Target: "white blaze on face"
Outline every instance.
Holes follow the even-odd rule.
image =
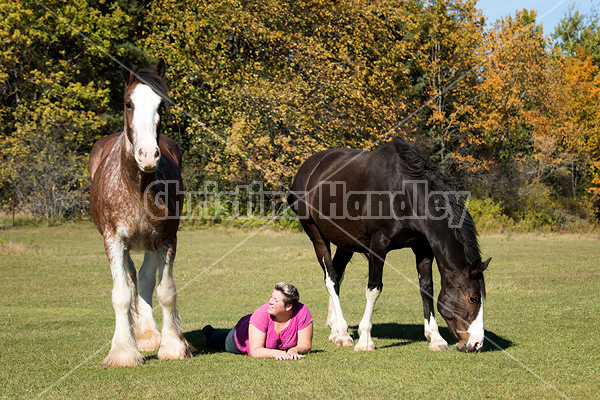
[[[157,140],[157,132],[156,130],[159,119],[158,108],[161,102],[161,97],[157,94],[147,85],[138,84],[131,94],[131,100],[134,106],[133,126],[134,134],[134,144],[135,158],[141,170],[152,171],[156,169],[160,155]]]
[[[483,297],[481,300],[481,306],[477,316],[470,326],[468,330],[469,335],[469,339],[467,344],[468,348],[472,348],[474,350],[479,350],[483,346],[484,338],[484,310]]]

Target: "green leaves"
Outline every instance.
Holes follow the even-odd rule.
[[[149,66],[161,55],[167,62],[167,79],[175,105],[163,131],[178,141],[184,151],[186,187],[195,190],[211,179],[225,189],[257,180],[265,181],[266,188],[280,190],[288,185],[300,164],[318,150],[335,147],[367,148],[396,126],[421,128],[413,135],[456,180],[457,187],[475,188],[501,202],[509,214],[518,215],[524,208],[513,200],[521,188],[545,186],[559,199],[568,194],[589,210],[587,193],[600,193],[599,26],[597,18],[585,17],[572,8],[554,34],[555,44],[535,25],[536,11],[520,10],[487,30],[475,0],[387,0],[374,3],[313,1],[161,0],[145,6],[139,2],[82,0],[74,2],[50,1],[44,3],[58,18],[35,2],[0,0],[0,130],[0,194],[5,205],[17,182],[30,181],[35,174],[48,181],[48,165],[60,164],[64,175],[51,186],[81,194],[80,208],[85,208],[85,158],[95,139],[122,129],[122,80],[119,67],[110,56],[132,58],[136,67]],[[33,212],[31,199],[45,191],[32,184],[19,193],[21,206]]]

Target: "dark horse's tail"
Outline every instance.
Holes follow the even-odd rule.
[[[293,190],[294,189],[290,189],[286,195],[286,200],[292,210],[298,215],[298,199]]]

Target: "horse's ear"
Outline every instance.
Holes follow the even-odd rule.
[[[491,257],[486,260],[486,261],[481,264],[481,272],[485,271],[487,269],[490,262],[492,258]]]
[[[477,275],[484,272],[487,268],[491,260],[491,257],[484,262],[480,261],[472,266],[469,272],[469,277],[473,278]]]
[[[123,62],[124,67],[123,68],[123,75],[125,82],[126,86],[130,85],[134,80],[135,76],[133,64],[130,59],[126,58]]]
[[[160,77],[164,79],[166,67],[164,59],[161,56],[158,61],[156,66],[155,67],[155,71]]]

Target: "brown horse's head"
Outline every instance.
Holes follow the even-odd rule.
[[[160,118],[159,111],[161,104],[168,109],[168,88],[164,82],[165,66],[164,60],[161,58],[154,69],[142,69],[136,72],[132,71],[132,66],[123,69],[126,85],[124,97],[124,130],[134,153],[134,156],[140,170],[146,173],[154,172],[157,168],[161,153],[158,144]]]
[[[438,300],[438,310],[447,323],[449,329],[458,342],[457,349],[467,352],[476,351],[482,349],[484,338],[484,312],[485,286],[483,273],[491,260],[491,258],[484,262],[478,261],[464,275],[451,277],[452,279],[443,279]]]

